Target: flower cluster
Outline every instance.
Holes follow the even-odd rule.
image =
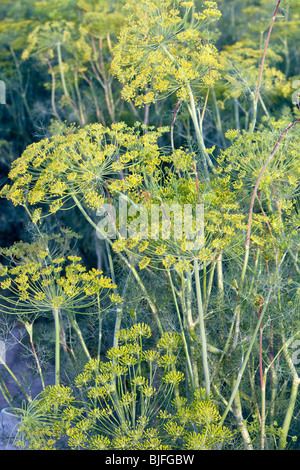
[[[189,101],[191,87],[204,87],[211,86],[219,76],[220,65],[216,48],[204,39],[205,29],[209,21],[219,19],[221,14],[215,2],[203,1],[203,12],[191,14],[193,2],[179,2],[177,9],[171,1],[154,1],[143,0],[128,3],[129,16],[127,24],[122,28],[117,45],[114,49],[114,56],[111,68],[112,72],[124,86],[122,93],[123,98],[128,101],[132,100],[138,107],[176,92],[178,100]]]
[[[298,224],[298,214],[294,211],[295,199],[298,189],[300,172],[299,159],[299,138],[297,132],[290,132],[278,148],[276,153],[276,157],[271,159],[260,180],[252,222],[252,230],[251,239],[253,243],[267,251],[263,254],[269,258],[271,245],[271,257],[274,256],[274,243],[278,246],[282,246],[284,229],[285,230],[284,243],[288,243],[289,239],[295,234],[294,229]],[[218,166],[214,173],[223,178],[227,178],[230,185],[241,202],[249,207],[251,197],[256,183],[263,167],[273,150],[278,138],[278,130],[287,126],[289,121],[283,118],[279,121],[272,121],[263,130],[259,130],[254,134],[240,133],[235,130],[229,130],[226,137],[232,141],[232,145],[222,152],[218,158]]]
[[[201,448],[206,449],[231,438],[231,434],[226,428],[217,426],[220,416],[215,406],[202,389],[196,391],[193,401],[187,406],[187,399],[178,397],[172,401],[174,387],[178,387],[183,379],[183,374],[175,368],[177,361],[175,355],[182,344],[179,334],[165,333],[157,345],[156,349],[144,349],[142,342],[151,336],[151,330],[147,324],[135,324],[130,329],[120,330],[118,340],[124,344],[110,349],[107,354],[108,361],[90,360],[75,380],[74,389],[60,385],[47,387],[30,407],[33,414],[43,416],[43,420],[37,421],[34,432],[29,424],[30,419],[23,420],[20,428],[28,440],[31,449],[55,449],[62,436],[67,443],[67,447],[73,450],[89,449],[94,450],[104,450],[108,449],[131,450],[195,449]],[[81,402],[75,399],[75,389],[80,388]],[[162,380],[156,376],[158,369],[162,367]],[[169,362],[160,360],[167,357],[176,359]],[[145,361],[149,367],[149,373],[146,372]],[[173,405],[170,411],[169,406],[171,400]]]
[[[234,43],[234,45],[226,46],[220,54],[220,60],[224,68],[224,77],[228,84],[228,86],[224,96],[228,97],[238,98],[243,95],[248,96],[255,93],[259,74],[259,65],[261,61],[261,49],[256,49],[252,41],[247,40]],[[261,93],[270,97],[279,93],[285,97],[291,96],[291,87],[284,74],[276,64],[282,61],[282,57],[269,48],[266,55],[266,59],[264,71],[264,78]]]
[[[2,291],[8,290],[9,295],[0,295],[3,302],[0,310],[8,313],[29,314],[47,313],[55,308],[68,309],[75,312],[92,306],[100,295],[103,298],[108,296],[116,287],[108,277],[103,276],[102,272],[94,268],[89,271],[81,264],[81,257],[70,255],[65,257],[61,256],[53,258],[48,249],[35,250],[35,256],[30,259],[30,255],[33,251],[28,243],[17,242],[11,249],[1,250],[3,254],[10,257],[14,267],[1,266],[0,273]],[[110,294],[110,304],[122,301],[119,296]]]
[[[174,409],[172,414],[166,415],[161,412],[161,417],[165,422],[164,426],[166,433],[170,436],[174,443],[183,440],[184,448],[188,449],[207,450],[212,449],[218,443],[231,440],[232,435],[229,430],[219,424],[221,417],[216,407],[212,401],[211,397],[207,397],[204,389],[199,389],[194,392],[193,400],[188,404],[187,399],[181,397],[174,400],[173,403]]]
[[[193,153],[183,149],[178,149],[164,159],[169,163],[170,168],[165,170],[163,181],[158,185],[154,184],[149,188],[130,192],[130,199],[137,204],[142,204],[143,208],[147,209],[146,215],[137,216],[134,221],[142,220],[140,229],[133,237],[116,239],[113,243],[113,250],[117,253],[124,251],[132,254],[140,269],[144,269],[148,266],[159,268],[175,269],[180,272],[188,271],[196,257],[205,265],[212,261],[220,252],[233,249],[243,237],[243,232],[246,228],[246,216],[241,209],[236,196],[232,190],[231,182],[228,175],[219,177],[217,171],[209,186],[197,180],[195,175],[196,167]],[[196,209],[199,203],[203,204],[204,216],[202,222],[197,219]],[[192,207],[191,214],[184,210],[186,206]],[[192,241],[199,243],[195,250]],[[199,230],[203,222],[203,230]],[[198,239],[195,235],[198,230]]]
[[[9,176],[13,184],[4,186],[0,195],[12,201],[15,205],[28,203],[32,205],[45,204],[50,205],[50,213],[55,213],[65,204],[73,199],[77,194],[89,208],[96,209],[104,202],[106,184],[113,191],[121,191],[136,187],[141,181],[141,174],[152,174],[160,161],[157,140],[167,128],[151,129],[144,133],[143,127],[138,124],[131,129],[123,123],[118,123],[106,128],[100,124],[94,124],[78,130],[71,128],[69,135],[56,135],[28,146],[21,157],[14,161]],[[37,221],[42,214],[38,210],[34,215]],[[120,172],[126,173],[123,179],[120,178]]]

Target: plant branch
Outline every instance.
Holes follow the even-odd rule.
[[[268,33],[261,63],[259,75],[254,102],[253,120],[251,126],[251,132],[253,132],[255,127],[257,116],[257,107],[260,94],[260,91],[263,73],[264,66],[268,47],[272,31],[276,18],[279,7],[282,0],[278,0],[275,9],[271,23]]]

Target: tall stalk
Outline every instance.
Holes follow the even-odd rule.
[[[71,324],[73,328],[77,334],[82,347],[85,354],[88,360],[90,360],[92,359],[85,342],[81,331],[79,326],[76,320],[75,316],[73,316],[71,312],[67,310],[67,314]]]
[[[24,325],[28,333],[30,342],[34,356],[37,366],[38,371],[40,376],[42,387],[44,390],[45,386],[42,370],[40,362],[34,345],[33,338],[33,323],[25,322]]]
[[[23,393],[29,403],[30,401],[31,403],[32,399],[27,392],[26,392],[21,384],[18,379],[2,358],[0,354],[0,363],[2,364],[9,374],[13,379]]]
[[[194,262],[196,288],[198,311],[199,321],[200,335],[202,350],[202,357],[203,369],[205,384],[205,388],[207,396],[211,395],[210,394],[210,376],[208,362],[207,345],[205,327],[203,306],[200,281],[198,260],[196,258]]]
[[[55,326],[55,385],[59,385],[60,383],[60,327],[59,312],[60,314],[59,308],[55,307],[54,306],[53,311]]]
[[[268,33],[264,50],[261,64],[260,69],[258,81],[256,89],[256,93],[253,105],[253,119],[251,125],[250,131],[253,132],[255,128],[257,117],[257,107],[260,94],[260,90],[262,81],[263,72],[265,61],[267,51],[272,31],[276,18],[279,7],[282,0],[278,0],[275,9],[271,23]]]
[[[263,176],[270,162],[276,153],[279,147],[279,145],[285,134],[295,125],[300,122],[300,118],[299,118],[284,129],[276,143],[273,149],[262,168],[260,173],[257,179],[253,192],[250,205],[248,220],[246,239],[245,248],[245,252],[244,263],[241,276],[240,288],[242,288],[246,273],[248,264],[250,245],[251,233],[254,205],[260,183]]]
[[[214,167],[208,154],[207,154],[201,130],[201,125],[198,118],[197,113],[194,95],[189,82],[187,80],[186,85],[188,90],[189,96],[189,101],[188,108],[194,127],[198,144],[200,149],[201,154],[203,161],[203,165],[206,178],[208,178],[208,170],[207,163],[211,168],[215,168]],[[176,64],[179,69],[180,66],[174,57],[167,48],[165,45],[163,48],[169,58]]]
[[[260,328],[263,319],[268,306],[272,291],[271,287],[265,301],[259,318],[246,354],[244,360],[243,358],[242,363],[236,379],[235,384],[233,389],[227,406],[222,416],[219,425],[223,425],[224,422],[232,404],[237,393],[246,367],[247,365]]]
[[[53,114],[58,121],[62,121],[61,120],[57,111],[56,106],[55,97],[56,83],[55,72],[52,66],[50,61],[47,57],[45,53],[44,55],[44,59],[50,71],[51,76],[52,80],[51,95],[51,103]]]
[[[234,409],[233,410],[237,424],[239,428],[241,435],[246,446],[247,450],[253,450],[253,447],[251,442],[251,438],[250,436],[246,425],[242,414],[242,408],[240,396],[239,391],[237,391],[237,393],[233,401],[234,405]]]
[[[187,363],[189,373],[192,385],[192,388],[194,391],[195,387],[195,383],[193,371],[192,364],[188,348],[188,346],[186,338],[181,317],[177,300],[174,286],[171,274],[169,270],[167,270],[167,272],[169,280],[171,287],[173,297],[176,310],[179,322],[181,332],[182,340],[183,338],[184,347]]]
[[[64,74],[62,58],[61,49],[61,44],[59,43],[57,43],[57,50],[58,62],[61,79],[64,95],[68,98],[70,98],[65,79],[65,74]]]
[[[266,370],[261,381],[261,446],[261,450],[264,450],[265,448],[266,435],[265,434],[266,414]]]
[[[300,382],[300,378],[295,367],[292,360],[289,355],[288,351],[288,347],[289,341],[286,341],[284,333],[284,328],[283,323],[281,318],[281,333],[283,346],[282,347],[283,354],[291,373],[292,379],[292,384],[290,396],[288,405],[283,424],[281,428],[281,434],[279,444],[279,449],[282,450],[286,448],[288,434],[293,416],[297,398]]]
[[[125,285],[123,289],[122,297],[123,299],[121,304],[118,308],[116,321],[115,323],[114,338],[113,343],[114,347],[117,347],[118,345],[118,334],[120,330],[123,313],[124,300],[128,284],[132,271],[130,270],[126,280]]]
[[[222,300],[224,296],[224,289],[223,270],[223,264],[222,253],[220,253],[217,259],[217,278],[218,282],[219,296],[220,300]]]
[[[204,309],[204,314],[208,313],[207,312],[209,302],[211,294],[213,283],[214,274],[216,266],[217,260],[217,258],[216,257],[212,263],[211,262],[207,286],[205,294]]]

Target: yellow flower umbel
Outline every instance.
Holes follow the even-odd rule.
[[[177,92],[178,100],[189,101],[190,87],[206,87],[212,85],[219,76],[218,52],[213,45],[204,40],[206,26],[210,22],[220,18],[221,14],[215,2],[204,2],[202,13],[193,13],[194,2],[175,2],[156,0],[141,0],[128,3],[125,8],[130,11],[127,23],[120,32],[119,41],[114,50],[114,57],[111,68],[112,72],[124,86],[122,93],[123,98],[128,101],[132,100],[138,107]]]
[[[168,128],[148,129],[146,133],[144,127],[137,124],[130,128],[123,123],[114,124],[109,128],[105,128],[100,124],[93,124],[79,130],[75,130],[71,126],[69,135],[58,135],[42,140],[27,147],[22,156],[13,162],[9,177],[13,182],[12,186],[7,185],[2,189],[0,196],[5,197],[16,205],[28,202],[30,205],[45,204],[49,206],[50,213],[54,213],[63,207],[74,205],[74,201],[77,197],[88,207],[95,210],[103,203],[107,193],[107,189],[117,193],[136,188],[140,185],[143,175],[152,175],[156,170],[160,162],[160,153],[157,140]],[[34,221],[38,220],[43,216],[39,208],[34,214]],[[123,172],[123,179],[120,178],[120,172]]]
[[[69,309],[73,312],[83,312],[96,303],[100,295],[102,300],[110,294],[110,299],[109,304],[122,301],[118,295],[111,294],[116,287],[109,278],[103,276],[102,272],[95,269],[88,271],[82,266],[80,257],[74,256],[52,258],[50,253],[36,252],[36,246],[20,242],[15,244],[11,249],[2,250],[3,254],[14,260],[15,267],[2,268],[0,273],[1,279],[1,289],[9,291],[9,296],[0,294],[0,298],[4,301],[0,308],[2,312],[24,314],[40,314],[52,312],[54,308]]]

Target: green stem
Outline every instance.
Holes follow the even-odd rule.
[[[261,389],[261,450],[264,450],[265,446],[265,432],[266,412],[266,374],[267,372],[265,371],[263,379],[263,381]]]
[[[90,360],[92,359],[89,352],[85,342],[81,331],[77,322],[75,318],[72,314],[71,312],[67,311],[67,314],[71,324],[78,336],[83,349],[85,353],[88,360]]]
[[[34,356],[37,366],[37,367],[40,377],[43,390],[45,387],[45,385],[42,370],[40,362],[34,345],[33,338],[33,323],[30,323],[26,321],[25,320],[24,325],[25,327],[29,336],[29,338],[31,346]]]
[[[133,265],[129,261],[126,257],[119,253],[119,255],[122,260],[132,272],[140,288],[144,295],[153,314],[160,332],[160,334],[163,334],[163,330],[162,326],[156,306],[150,297],[138,273]],[[72,194],[75,203],[83,215],[90,224],[97,230],[99,230],[97,226],[84,209],[75,195],[76,194]],[[111,245],[111,241],[108,239],[105,240]]]
[[[54,320],[55,322],[55,385],[59,385],[60,383],[60,327],[59,312],[59,308],[55,307],[53,309]]]
[[[230,344],[232,340],[233,334],[237,329],[237,326],[235,329],[234,326],[238,323],[239,319],[238,321],[240,314],[240,304],[238,304],[235,308],[231,325],[227,339],[217,366],[216,366],[212,375],[212,382],[218,371],[228,351]],[[231,349],[233,350],[234,345]]]
[[[101,354],[102,336],[102,322],[100,304],[100,298],[99,293],[97,297],[98,311],[98,322],[99,326],[98,339],[98,343],[97,358],[99,362],[100,360]]]
[[[116,282],[114,270],[113,258],[112,257],[110,246],[107,239],[105,239],[105,244],[106,248],[107,256],[108,259],[111,276],[111,278],[113,283],[116,284]]]
[[[234,98],[234,103],[235,119],[235,126],[238,131],[240,131],[240,118],[238,102],[238,98]]]
[[[300,383],[300,379],[294,364],[288,353],[288,344],[292,341],[292,337],[289,341],[286,341],[284,333],[284,327],[283,322],[281,317],[280,326],[282,331],[281,333],[283,346],[282,347],[283,354],[291,373],[292,377],[292,386],[288,406],[282,427],[282,430],[279,443],[279,449],[282,450],[286,448],[287,442],[287,438],[293,415],[296,403],[297,396]]]
[[[84,115],[82,102],[81,95],[78,83],[78,72],[76,69],[74,73],[74,78],[75,88],[78,100],[79,113],[79,117],[82,125],[83,127],[86,123],[85,117]]]
[[[58,121],[61,121],[56,108],[55,97],[56,84],[55,73],[50,61],[46,56],[46,54],[44,54],[44,59],[49,68],[52,79],[51,98],[51,103],[53,114]]]
[[[13,400],[13,399],[2,377],[0,375],[0,382],[1,382],[0,386],[0,390],[9,406],[12,406]]]
[[[171,274],[169,270],[167,268],[167,272],[172,291],[174,302],[175,305],[178,318],[181,332],[181,335],[183,340],[186,357],[189,373],[192,385],[193,391],[195,388],[195,383],[192,365],[191,362],[190,356],[186,339],[183,326],[181,317],[177,300],[173,282]]]
[[[132,271],[130,270],[126,280],[122,295],[123,300],[117,311],[117,315],[115,323],[114,335],[113,346],[116,347],[118,346],[118,334],[120,330],[123,313],[124,300],[128,284]]]
[[[222,416],[219,424],[222,426],[224,422],[230,408],[233,402],[240,385],[245,369],[249,360],[250,355],[258,334],[265,313],[267,309],[272,290],[270,288],[267,298],[264,303],[264,305],[256,326],[255,330],[253,334],[252,339],[246,354],[239,371],[237,377],[232,393],[227,406]]]
[[[57,43],[57,47],[58,61],[61,79],[63,90],[66,97],[70,98],[70,97],[66,84],[65,77],[63,69],[62,55],[61,52],[61,44],[59,43]]]
[[[234,399],[234,415],[242,437],[245,443],[247,450],[253,450],[253,447],[251,443],[251,438],[244,419],[243,418],[241,401],[239,391],[238,391]]]
[[[207,156],[205,147],[198,120],[197,115],[195,103],[192,91],[191,92],[191,88],[189,93],[190,99],[190,105],[188,106],[189,112],[191,116],[196,134],[197,139],[203,161],[203,165],[206,177],[208,177],[207,160]]]
[[[30,341],[33,352],[36,362],[38,370],[40,377],[43,390],[45,389],[45,385],[43,375],[42,370],[39,359],[37,355],[33,341],[31,337],[30,336]]]
[[[299,378],[294,376],[293,380],[291,393],[288,407],[284,420],[281,430],[281,435],[279,445],[279,449],[282,450],[286,448],[287,442],[287,437],[288,433],[291,423],[296,403],[299,385]]]
[[[208,306],[211,294],[213,282],[214,275],[216,264],[216,259],[211,263],[209,277],[207,287],[205,298],[204,307],[204,314],[206,314],[208,309]]]
[[[293,379],[291,392],[288,407],[283,424],[281,430],[281,435],[279,445],[279,449],[283,451],[286,447],[287,443],[287,439],[288,433],[295,408],[298,391],[299,386],[300,382],[298,376],[294,375]]]
[[[24,394],[28,401],[29,402],[33,401],[32,400],[30,396],[28,394],[24,389],[19,381],[15,375],[12,371],[7,365],[4,360],[3,360],[0,355],[0,362],[5,368],[10,375],[19,387],[20,389]]]
[[[259,96],[261,85],[263,73],[264,66],[268,47],[272,31],[276,18],[277,14],[281,1],[282,0],[278,0],[275,9],[272,19],[270,27],[268,33],[264,50],[260,69],[258,81],[257,85],[255,98],[253,103],[254,107],[253,114],[253,120],[251,126],[250,132],[253,132],[255,128],[257,116],[257,108]]]
[[[14,50],[12,46],[11,45],[9,46],[11,54],[14,60],[17,71],[17,73],[19,80],[21,91],[21,96],[23,100],[24,105],[30,120],[33,125],[33,119],[32,114],[28,103],[25,91],[23,85],[22,72],[21,74],[20,66],[18,61]]]
[[[273,158],[276,153],[283,138],[287,132],[299,122],[300,122],[300,118],[288,125],[281,134],[275,145],[273,149],[262,168],[260,173],[258,177],[253,191],[250,205],[247,229],[245,248],[245,252],[244,263],[241,276],[240,287],[240,291],[242,288],[246,273],[248,264],[249,257],[250,243],[251,236],[252,220],[255,200],[261,180],[270,162]]]
[[[200,125],[198,119],[195,102],[194,95],[191,88],[190,83],[186,80],[186,84],[189,94],[189,100],[190,102],[188,106],[189,112],[191,116],[194,126],[198,143],[201,153],[203,160],[204,169],[207,179],[208,175],[207,162],[211,168],[215,168],[214,167],[206,151],[206,150]],[[170,59],[180,68],[180,66],[176,60],[173,56],[165,46],[162,47]]]
[[[216,265],[217,265],[217,278],[218,282],[219,296],[220,300],[222,300],[224,296],[224,291],[223,272],[222,253],[220,253],[218,257]]]
[[[210,378],[208,362],[207,348],[205,328],[204,318],[204,314],[202,302],[201,287],[200,283],[199,268],[198,260],[196,258],[194,262],[195,276],[196,287],[198,310],[199,322],[201,343],[202,349],[202,356],[203,368],[205,384],[205,388],[207,396],[210,396]]]
[[[265,113],[267,117],[270,117],[270,115],[263,100],[261,96],[261,94],[259,94],[259,100]]]
[[[212,94],[215,108],[216,114],[216,126],[221,138],[222,143],[225,148],[226,146],[223,130],[222,121],[219,108],[215,91],[214,87],[212,87]]]

